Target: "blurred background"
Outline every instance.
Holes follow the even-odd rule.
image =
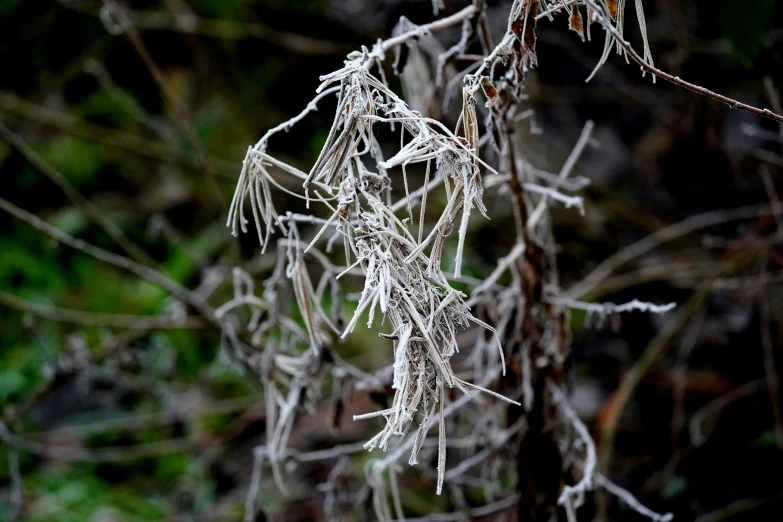
[[[783,520],[783,425],[777,381],[782,343],[783,224],[762,211],[777,208],[783,170],[783,127],[642,75],[615,54],[590,83],[584,81],[602,54],[603,32],[594,24],[592,42],[582,43],[561,15],[538,25],[539,68],[528,77],[529,106],[536,114],[522,123],[527,160],[557,173],[588,119],[595,122],[593,142],[574,172],[593,182],[584,192],[586,215],[560,208],[554,215],[562,289],[572,288],[604,260],[640,240],[651,246],[621,265],[583,297],[592,301],[678,303],[678,310],[662,315],[631,314],[608,318],[572,311],[574,402],[592,429],[608,475],[658,512],[672,511],[678,521]],[[216,306],[230,297],[230,268],[241,265],[260,279],[270,274],[277,254],[261,255],[254,232],[233,238],[224,223],[245,151],[268,129],[298,113],[312,97],[320,76],[340,68],[345,54],[389,35],[402,14],[417,24],[433,20],[430,0],[135,0],[124,5],[133,29],[126,31],[93,0],[0,0],[0,197],[79,239],[158,268]],[[60,244],[4,211],[0,224],[0,520],[97,522],[240,520],[252,467],[252,449],[265,434],[263,395],[257,376],[242,372],[219,354],[220,332],[158,286]],[[653,58],[661,69],[746,103],[783,112],[783,3],[772,0],[644,0]],[[465,261],[471,276],[485,278],[514,242],[511,212],[502,195],[491,194],[492,220],[473,219]],[[326,138],[334,105],[325,102],[319,112],[270,142],[270,151],[307,172]],[[334,431],[325,426],[326,409],[306,416],[291,445],[316,449],[362,438],[347,409]],[[272,486],[263,483],[260,502],[280,520],[321,520],[323,516],[317,493],[293,507]],[[360,332],[339,349],[343,358],[369,372],[392,360],[371,332]],[[428,481],[419,496],[406,498],[406,511],[426,516],[435,497]],[[487,1],[496,38],[503,32],[510,1]],[[598,499],[594,510],[609,510],[610,520],[639,520],[639,516]],[[429,106],[432,115],[454,124],[459,107]],[[632,5],[628,7],[628,37],[641,48]],[[276,208],[296,211],[302,205],[278,191]],[[457,30],[437,34],[447,48],[459,38]],[[466,6],[468,1],[446,0],[446,15]],[[400,89],[388,61],[386,70],[395,89]],[[360,411],[371,399],[358,398]]]

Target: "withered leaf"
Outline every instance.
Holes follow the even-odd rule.
[[[474,95],[478,87],[474,85],[463,87],[463,99],[462,122],[465,132],[466,146],[474,152],[478,150],[479,135],[478,132],[478,124],[475,105],[476,101]]]
[[[617,20],[618,4],[617,0],[604,0],[607,7],[610,15],[612,19],[616,21]]]
[[[524,19],[522,18],[518,18],[513,22],[511,26],[512,30],[516,35],[517,37],[521,39],[522,37],[522,33],[524,25]]]
[[[540,0],[525,0],[523,11],[524,15],[513,22],[511,26],[512,30],[517,36],[521,42],[525,54],[530,54],[532,66],[537,66],[537,58],[535,53],[536,39],[535,28],[536,30],[536,17],[538,13],[540,5]]]
[[[487,99],[485,106],[489,108],[493,106],[497,102],[498,98],[498,92],[495,87],[487,77],[482,77],[481,84],[482,89]]]
[[[569,28],[580,36],[583,42],[585,40],[583,20],[578,6],[573,6],[572,11],[569,22]]]

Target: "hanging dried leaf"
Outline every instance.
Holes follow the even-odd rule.
[[[569,22],[569,28],[580,36],[583,42],[585,40],[584,27],[583,20],[578,6],[573,6],[572,11]]]
[[[511,25],[512,30],[520,40],[524,54],[530,54],[532,66],[537,66],[537,59],[535,51],[536,43],[536,36],[535,32],[536,26],[536,17],[538,13],[540,4],[540,0],[526,0],[521,11],[521,16],[514,21]]]
[[[498,98],[498,92],[495,87],[487,77],[482,77],[481,82],[481,86],[484,93],[487,99],[485,106],[489,108],[493,106],[496,102]]]
[[[618,4],[617,0],[605,0],[605,3],[608,9],[610,15],[612,19],[616,21],[617,20],[618,8]]]
[[[464,127],[465,135],[467,142],[467,147],[475,154],[478,149],[479,138],[478,125],[478,121],[475,108],[476,102],[474,95],[478,88],[476,85],[463,86],[463,100],[462,123]],[[478,164],[474,159],[472,162],[476,167]],[[484,83],[482,78],[482,89]]]
[[[535,55],[536,37],[535,31],[536,27],[536,18],[539,10],[540,0],[530,0],[527,5],[526,14],[527,23],[525,27],[524,42],[525,47],[531,54]]]
[[[520,40],[522,39],[522,35],[524,24],[524,20],[523,18],[519,18],[513,22],[511,26],[512,30]]]

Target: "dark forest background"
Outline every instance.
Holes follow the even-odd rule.
[[[276,255],[261,257],[254,233],[233,238],[225,226],[227,209],[245,152],[269,128],[298,113],[312,97],[322,75],[339,68],[346,53],[388,36],[402,14],[418,24],[433,20],[430,0],[156,0],[127,2],[138,39],[119,33],[94,0],[0,0],[0,196],[75,236],[120,254],[122,250],[85,212],[85,200],[113,222],[172,278],[219,301],[230,296],[230,282],[218,282],[238,263],[260,277],[270,272]],[[5,442],[14,434],[30,444],[19,450],[0,444],[0,520],[87,522],[239,520],[250,476],[253,446],[262,441],[264,430],[263,390],[255,376],[244,374],[219,355],[220,332],[199,321],[176,322],[187,310],[156,286],[60,245],[4,212],[0,216],[0,408]],[[647,505],[680,521],[783,520],[783,436],[775,378],[783,359],[782,224],[754,217],[699,229],[657,246],[612,275],[589,295],[590,300],[676,302],[694,312],[679,325],[674,313],[603,318],[572,312],[574,405],[592,429],[612,479],[632,491]],[[563,163],[587,119],[595,121],[594,146],[575,169],[593,182],[585,191],[586,215],[564,209],[555,213],[562,284],[567,289],[613,253],[663,228],[700,214],[755,204],[776,205],[783,172],[783,132],[774,124],[648,77],[615,54],[590,83],[584,83],[601,54],[604,33],[593,25],[593,42],[582,43],[563,17],[539,25],[539,67],[531,74],[528,90],[535,117],[527,123],[526,153],[530,162],[552,170]],[[783,3],[772,0],[644,0],[653,56],[661,69],[752,105],[779,109],[783,86]],[[470,276],[485,277],[514,241],[509,212],[472,226],[466,262]],[[275,153],[307,171],[324,141],[332,118],[328,105],[269,146]],[[291,444],[312,449],[360,439],[346,410],[336,434],[324,426],[325,411],[311,414]],[[342,357],[369,372],[391,356],[373,349],[373,333],[359,333],[341,348]],[[271,484],[264,484],[260,501],[269,512],[289,513],[280,520],[320,520],[320,504],[302,501],[292,510]],[[435,499],[429,482],[419,496],[405,499],[407,511],[426,515]],[[90,313],[163,316],[159,325],[140,327]],[[489,1],[490,13],[500,34],[509,2]],[[629,399],[616,393],[622,379],[639,378]],[[637,520],[640,516],[612,506],[610,520]],[[628,35],[639,46],[633,6],[628,6]],[[755,249],[759,254],[738,267],[735,254]],[[467,5],[466,1],[446,0],[447,14]],[[448,31],[438,35],[450,46],[459,35]],[[281,193],[277,209],[297,206]],[[456,104],[443,118],[454,122]]]

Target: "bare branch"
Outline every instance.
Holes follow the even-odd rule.
[[[104,213],[72,186],[66,177],[47,162],[38,154],[17,134],[11,131],[4,123],[0,121],[0,136],[10,144],[34,166],[62,189],[68,197],[80,210],[86,216],[97,224],[124,250],[138,262],[154,267],[156,264],[139,246],[128,238],[117,225],[104,215]]]
[[[170,292],[173,296],[190,305],[202,314],[205,319],[215,324],[220,324],[210,306],[205,303],[190,291],[163,273],[125,257],[107,251],[76,238],[56,228],[35,216],[0,197],[0,209],[5,211],[58,241],[74,249],[107,263],[128,271],[142,278],[158,285]]]
[[[601,25],[619,46],[623,48],[628,56],[638,64],[644,72],[648,72],[669,82],[725,104],[734,109],[739,109],[779,122],[783,123],[783,116],[768,109],[762,109],[743,103],[700,86],[690,83],[657,68],[639,55],[614,26],[609,19],[604,16],[602,8],[593,0],[582,0],[584,4],[590,6],[593,10],[594,19]]]

